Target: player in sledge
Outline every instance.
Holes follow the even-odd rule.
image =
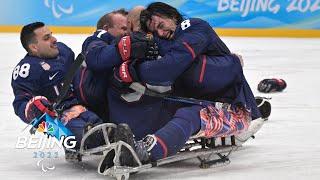
[[[115,118],[115,120],[120,119],[117,123],[128,123],[119,125],[115,134],[115,139],[126,142],[131,145],[142,162],[155,161],[173,155],[181,149],[189,138],[194,135],[199,135],[206,138],[236,135],[241,141],[245,141],[260,128],[262,124],[261,120],[256,120],[257,123],[251,123],[251,129],[246,131],[250,123],[251,119],[258,119],[260,114],[251,91],[244,77],[239,59],[231,53],[221,40],[213,32],[210,26],[200,20],[195,20],[196,24],[203,25],[205,30],[201,31],[199,27],[192,28],[191,21],[182,21],[182,18],[177,18],[177,10],[163,3],[152,3],[147,9],[146,15],[148,19],[141,22],[146,24],[147,30],[157,32],[156,28],[163,27],[167,24],[172,27],[165,33],[156,33],[160,37],[169,39],[173,38],[174,41],[163,57],[157,60],[143,62],[137,67],[130,66],[133,61],[127,61],[120,66],[121,70],[117,77],[124,83],[131,83],[139,80],[145,83],[156,85],[172,85],[175,81],[192,63],[197,58],[201,55],[208,55],[207,51],[212,50],[209,55],[214,57],[229,56],[235,59],[231,62],[236,64],[235,69],[238,69],[241,75],[237,84],[241,84],[233,90],[228,91],[224,94],[217,96],[221,102],[211,103],[202,102],[201,104],[180,108],[168,122],[154,133],[146,135],[142,140],[137,141],[133,138],[133,134],[138,134],[139,138],[144,132],[138,132],[139,125],[143,124],[133,120],[135,117],[128,119]],[[134,166],[133,157],[128,153],[124,152],[120,157],[121,164],[125,166]],[[102,173],[108,166],[104,165],[110,160],[107,155],[104,161],[101,162],[99,171]],[[172,12],[175,16],[165,15],[166,22],[162,21],[158,21],[161,15],[158,11],[163,13]],[[195,95],[199,97],[206,97],[204,92],[198,91]],[[209,85],[205,86],[210,90],[210,79],[207,79]],[[119,106],[120,99],[114,107]],[[213,36],[212,38],[208,38],[208,33]],[[177,26],[182,22],[184,26]],[[218,100],[212,97],[211,101]],[[214,75],[214,71],[208,73]],[[154,125],[159,122],[153,121]],[[208,39],[214,42],[207,42]],[[187,90],[191,89],[190,84]],[[154,15],[152,11],[157,11]],[[216,69],[220,69],[217,64]],[[193,76],[186,78],[196,78]],[[224,68],[221,64],[220,68]],[[213,92],[209,91],[209,95]],[[191,82],[186,81],[187,84]]]
[[[87,110],[78,100],[75,96],[70,84],[67,84],[68,90],[66,95],[56,107],[55,109],[52,108],[57,99],[62,92],[61,91],[63,85],[61,84],[74,61],[74,53],[70,48],[56,39],[46,25],[41,22],[35,22],[24,26],[21,31],[20,37],[22,45],[27,52],[25,56],[17,65],[13,70],[11,84],[13,91],[15,97],[13,103],[14,110],[17,116],[24,122],[28,124],[32,123],[36,119],[41,119],[45,113],[46,114],[53,118],[57,117],[72,133],[75,137],[77,142],[75,149],[79,149],[81,139],[88,128],[103,122],[97,115],[92,112]],[[98,141],[88,141],[87,147],[93,147],[98,146],[102,143]]]

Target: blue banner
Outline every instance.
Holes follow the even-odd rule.
[[[179,9],[179,11],[187,17],[199,17],[209,22],[213,27],[224,28],[279,28],[302,29],[320,29],[320,0],[176,0],[166,1],[165,2]],[[115,9],[124,8],[127,10],[137,5],[146,5],[154,1],[144,0],[76,0],[2,0],[0,10],[0,25],[22,25],[36,21],[42,21],[49,25],[60,26],[95,26],[96,22],[102,15]]]

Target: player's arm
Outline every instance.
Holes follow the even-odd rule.
[[[13,89],[14,95],[15,97],[13,103],[14,110],[16,115],[20,117],[20,119],[27,123],[29,123],[29,122],[26,117],[25,112],[26,106],[29,100],[32,99],[33,95],[27,92],[29,91],[25,90],[24,90],[20,88],[16,87],[14,88]]]
[[[112,70],[113,67],[118,66],[122,63],[121,57],[120,56],[115,45],[113,44],[110,45],[99,39],[93,39],[93,38],[86,43],[88,43],[87,47],[85,47],[84,51],[86,58],[86,63],[88,68],[94,71],[105,71]]]
[[[150,84],[159,85],[169,85],[173,83],[177,78],[180,75],[188,68],[196,57],[203,52],[210,42],[206,35],[207,35],[206,30],[197,29],[189,27],[190,29],[183,33],[169,48],[164,56],[156,61],[146,61],[141,64],[138,69],[138,74],[142,81]]]
[[[39,93],[38,86],[39,78],[38,74],[32,74],[32,69],[34,64],[27,63],[23,63],[16,66],[13,72],[12,77],[11,86],[12,84],[13,92],[15,97],[13,103],[14,110],[16,115],[20,117],[20,119],[27,123],[31,122],[35,118],[39,117],[45,112],[53,116],[56,114],[48,108],[51,104],[46,97],[40,96],[35,96]]]
[[[69,68],[74,61],[75,57],[75,55],[71,48],[69,47],[65,44],[61,42],[59,42],[57,43],[59,51],[59,55],[62,56],[62,60],[63,59],[65,63],[64,63],[66,67],[66,69],[70,69]]]

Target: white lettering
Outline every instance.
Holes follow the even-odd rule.
[[[37,149],[38,148],[39,150],[39,145],[41,145],[41,143],[37,143],[40,141],[38,140],[39,138],[31,136],[29,140],[28,147],[27,145],[28,149]]]
[[[23,149],[27,147],[26,145],[27,143],[27,138],[25,137],[18,137],[17,142],[15,148],[19,149]]]
[[[59,148],[62,148],[63,143],[65,138],[64,136],[61,136],[61,138],[59,139],[59,141],[57,141],[57,140],[55,141],[57,146],[58,145]],[[57,142],[58,142],[58,143]]]
[[[299,5],[300,12],[306,12],[309,8],[311,4],[310,0],[300,0]],[[304,4],[306,5],[303,5]]]
[[[76,144],[75,136],[68,136],[68,137],[64,139],[64,147],[68,149],[75,148]]]
[[[53,149],[55,146],[56,144],[59,148],[63,148],[63,146],[68,149],[70,148],[74,148],[76,145],[76,143],[75,136],[69,136],[65,138],[64,136],[61,137],[59,141],[57,139],[50,136],[48,138],[45,136],[41,137],[41,138],[33,136],[29,137],[18,137],[17,142],[15,148],[20,149]]]
[[[291,2],[287,7],[286,9],[287,11],[288,12],[294,11],[299,9],[297,7],[295,4],[297,3],[297,0],[294,0],[292,1]]]
[[[260,11],[260,8],[263,12],[267,11],[268,7],[269,0],[258,0],[256,7],[256,11]]]
[[[273,12],[274,14],[278,13],[279,9],[280,11],[280,6],[281,5],[277,4],[273,6],[272,6],[275,0],[270,0],[269,2],[268,9],[269,7],[269,11]]]
[[[217,11],[220,12],[222,12],[228,10],[229,6],[229,0],[219,0],[218,5]]]
[[[254,12],[255,10],[256,0],[252,0],[250,11]]]
[[[244,0],[241,1],[240,12],[243,12],[245,7],[246,1]]]
[[[220,12],[228,11],[233,12],[239,12],[241,13],[241,17],[245,17],[248,16],[249,13],[254,12],[261,12],[259,11],[265,12],[269,12],[276,13],[280,10],[280,6],[279,4],[275,4],[275,0],[219,0],[218,3],[217,11]]]
[[[317,0],[313,2],[310,0],[291,0],[289,6],[288,4],[287,9],[286,7],[287,12],[297,11],[303,13],[308,11],[309,9],[311,13],[312,12],[316,11],[320,9],[320,0]]]
[[[127,78],[128,77],[126,71],[126,65],[123,63],[121,66],[121,73],[123,78]]]
[[[312,12],[316,11],[320,9],[320,0],[316,0],[312,6],[310,8],[310,12]]]
[[[127,36],[126,36],[122,38],[123,43],[122,41],[123,45],[122,49],[123,47],[123,50],[122,51],[125,56],[128,51],[127,48],[126,40],[127,42]]]
[[[239,6],[238,8],[239,4],[238,0],[231,0],[230,9],[232,12],[238,12],[239,10]]]
[[[247,1],[244,12],[242,12],[244,13],[240,16],[245,17],[248,15],[250,6],[251,0],[247,0]]]

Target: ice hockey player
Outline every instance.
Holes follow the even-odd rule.
[[[232,107],[230,104],[224,103],[207,104],[203,102],[203,105],[197,105],[181,108],[176,112],[172,119],[167,122],[164,126],[159,126],[157,131],[151,135],[147,135],[143,140],[136,142],[133,138],[133,134],[127,124],[119,124],[117,130],[115,138],[127,142],[133,146],[142,161],[156,160],[175,154],[185,143],[192,135],[199,135],[203,137],[216,137],[227,136],[241,133],[247,129],[252,116],[250,110],[246,109],[247,106],[236,104]],[[155,65],[155,72],[166,72],[168,65],[172,65],[173,68],[181,65],[179,63],[184,64],[184,60],[192,62],[202,51],[195,52],[187,43],[179,39],[174,40],[178,41],[176,46],[172,46],[173,50],[166,54],[160,60],[152,61],[147,61],[147,63],[154,63],[159,65]],[[169,72],[162,80],[162,74],[154,74],[153,70],[142,71],[141,65],[138,74],[154,80],[149,83],[164,85],[167,83],[172,84],[175,78],[179,76],[172,67],[168,68],[174,72]],[[134,132],[135,136],[137,133],[137,129],[143,129],[151,123],[134,121],[135,117],[128,119],[121,119],[121,122],[128,123]],[[194,42],[190,45],[195,45],[198,50],[202,50],[207,48],[199,47],[203,44]],[[133,165],[133,163],[128,161],[124,158],[119,158],[123,160],[123,165]],[[160,123],[157,121],[151,120],[148,118],[144,118],[144,121],[152,121],[154,125]],[[115,103],[110,105],[110,107],[120,106],[120,100]],[[227,51],[222,49],[217,50],[222,54],[227,53]],[[126,65],[124,69],[130,69],[130,62]],[[253,101],[253,105],[257,109],[253,95],[251,94]],[[187,42],[192,36],[185,35]],[[139,102],[130,106],[140,105],[141,101]],[[204,32],[198,33],[201,38]],[[260,116],[258,110],[256,119]],[[138,137],[141,137],[141,132],[138,132]],[[164,12],[169,11],[166,6]],[[124,157],[130,157],[127,153]],[[126,71],[129,76],[131,72]],[[124,79],[120,77],[125,82],[129,82]],[[141,123],[145,126],[141,128]],[[100,164],[104,164],[103,160]],[[224,44],[218,47],[225,46]],[[214,49],[217,47],[211,47]],[[250,88],[248,91],[251,92]]]
[[[76,95],[81,101],[84,104],[91,110],[95,112],[98,116],[104,120],[104,122],[108,122],[108,106],[106,94],[108,83],[108,77],[112,75],[112,70],[113,66],[117,65],[120,58],[115,46],[111,45],[115,38],[124,36],[127,31],[127,12],[123,9],[119,9],[106,14],[101,17],[98,21],[96,26],[97,30],[90,36],[85,40],[82,46],[82,52],[86,58],[85,62],[88,67],[82,66],[80,70],[80,74],[76,76],[73,83]],[[110,67],[102,66],[105,65],[98,62],[102,59],[100,58],[106,58],[101,61],[106,60],[110,63]]]
[[[57,114],[52,105],[60,93],[60,91],[64,77],[74,60],[74,53],[70,48],[56,39],[46,25],[41,22],[34,22],[23,27],[20,34],[21,44],[27,52],[26,56],[21,60],[13,70],[11,83],[15,97],[13,103],[14,111],[20,118],[24,122],[28,124],[35,118],[38,118],[45,113],[46,113],[53,117],[59,116],[57,117],[62,120],[67,128],[75,135],[77,142],[76,148],[80,146],[80,141],[86,128],[90,125],[90,126],[103,122],[99,117],[92,112],[87,110],[84,106],[82,106],[74,95],[73,90],[70,88],[66,96],[57,107],[62,114]],[[96,146],[95,142],[92,144],[87,144],[87,146]]]
[[[97,31],[85,40],[82,46],[82,51],[86,58],[87,67],[82,67],[81,71],[81,75],[76,78],[74,84],[77,96],[91,109],[107,122],[109,118],[108,114],[107,89],[110,85],[109,80],[112,75],[113,77],[113,68],[118,66],[127,60],[123,57],[126,50],[121,51],[119,50],[125,48],[119,41],[121,36],[124,36],[127,32],[127,12],[123,9],[119,9],[103,15],[99,20],[97,24]],[[136,50],[129,53],[129,56],[133,58],[138,57],[150,57],[148,54],[148,45],[153,46],[153,44],[149,44],[145,38],[139,34],[136,36],[132,35],[132,40],[130,44],[131,48]],[[135,41],[136,37],[140,41]],[[145,41],[141,43],[141,39]],[[151,55],[154,54],[152,50]],[[116,43],[117,40],[119,43]]]

